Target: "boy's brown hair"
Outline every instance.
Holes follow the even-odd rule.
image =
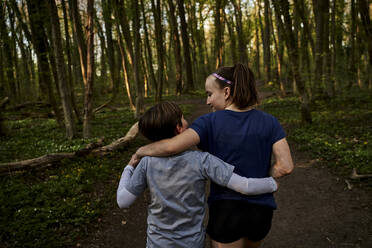
[[[139,121],[139,130],[145,137],[151,141],[157,141],[163,139],[170,138],[176,135],[176,128],[178,124],[182,128],[182,111],[176,103],[166,101],[157,104],[146,111],[142,116]]]

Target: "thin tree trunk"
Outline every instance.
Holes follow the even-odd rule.
[[[188,29],[185,17],[184,2],[184,0],[177,0],[179,14],[181,22],[181,33],[183,45],[183,52],[185,61],[184,61],[186,68],[186,82],[184,91],[187,92],[194,90],[194,86],[192,68],[192,64],[190,56],[190,52],[188,34]]]
[[[151,46],[149,40],[149,35],[147,27],[147,20],[144,7],[144,3],[143,0],[141,0],[141,6],[143,19],[144,37],[144,42],[145,42],[144,46],[146,47],[145,54],[147,54],[146,63],[147,61],[147,66],[149,73],[149,77],[151,82],[155,89],[157,89],[157,83],[154,71],[152,59],[153,59],[152,51]]]
[[[143,91],[144,91],[143,86],[143,77],[141,71],[141,52],[140,47],[141,43],[140,34],[140,22],[139,18],[140,12],[137,0],[132,0],[132,8],[134,11],[133,32],[134,34],[134,67],[133,65],[135,80],[137,97],[136,98],[136,110],[135,114],[138,119],[143,112],[144,112]],[[160,1],[158,3],[160,6]]]
[[[109,103],[113,102],[117,96],[117,95],[119,88],[119,76],[116,64],[115,58],[113,41],[112,34],[112,24],[113,20],[111,18],[112,9],[111,0],[102,0],[103,16],[104,21],[106,38],[107,42],[107,58],[110,72],[110,76],[112,88],[112,95],[110,100]]]
[[[270,29],[269,20],[270,16],[269,9],[269,0],[264,0],[264,15],[265,27],[263,33],[264,62],[265,72],[266,76],[266,80],[267,82],[271,81],[271,61],[270,42]]]
[[[66,7],[65,0],[61,0],[64,21],[65,37],[65,47],[67,58],[67,74],[68,78],[67,80],[68,86],[70,90],[72,109],[73,108],[75,115],[76,118],[79,123],[83,123],[82,122],[78,108],[76,103],[74,90],[73,86],[74,86],[72,73],[71,66],[72,68],[71,51],[70,38]]]
[[[182,92],[183,85],[182,76],[182,66],[181,47],[179,35],[178,26],[177,20],[175,15],[176,11],[173,1],[174,0],[168,0],[169,12],[171,30],[173,42],[174,46],[173,45],[175,59],[176,69],[176,89],[175,91],[176,95],[180,95]]]
[[[236,39],[234,29],[233,18],[231,17],[229,21],[224,11],[225,18],[224,18],[227,25],[228,32],[230,37],[230,41],[231,55],[233,64],[240,62],[237,57],[237,53],[236,55],[237,50],[236,43]]]
[[[277,34],[278,38],[276,41],[275,32],[272,32],[273,39],[275,48],[276,50],[277,70],[279,85],[281,96],[286,96],[285,85],[284,87],[282,67],[283,63],[283,52],[284,48],[283,43],[283,31],[279,29],[278,21],[276,21],[277,27]],[[273,22],[272,20],[272,16],[270,16],[271,22],[271,29],[274,30]],[[279,18],[276,12],[275,13],[276,18]]]
[[[347,85],[347,89],[351,89],[352,85],[356,83],[357,79],[357,75],[356,56],[356,38],[357,24],[356,15],[355,0],[350,0],[350,8],[351,24],[350,37],[350,46],[349,69],[350,77],[349,81]]]
[[[58,13],[56,4],[54,0],[49,0],[48,3],[49,10],[51,21],[52,34],[52,38],[54,45],[54,53],[56,61],[59,87],[59,91],[61,95],[62,107],[63,107],[65,124],[66,132],[66,138],[72,139],[76,134],[76,129],[74,120],[73,115],[72,107],[72,103],[69,86],[66,80],[66,71],[63,50],[61,39],[60,26]]]
[[[236,21],[236,29],[238,36],[239,57],[239,61],[244,64],[248,65],[248,56],[246,46],[247,41],[246,40],[246,36],[243,27],[242,17],[241,4],[241,0],[233,0],[232,2],[234,6],[234,9]]]
[[[87,15],[88,19],[87,20],[87,57],[86,61],[87,69],[86,78],[84,86],[84,106],[83,127],[83,137],[88,139],[91,135],[91,121],[93,113],[92,99],[93,95],[94,70],[95,66],[94,65],[94,0],[88,0],[87,5]]]
[[[215,48],[216,64],[215,68],[217,69],[219,67],[223,64],[222,57],[222,50],[223,50],[222,46],[223,40],[222,25],[221,21],[222,15],[221,16],[222,10],[222,4],[221,0],[216,0],[215,3],[215,13],[214,17],[215,21]]]
[[[129,83],[128,74],[129,76],[128,70],[129,72],[129,63],[126,58],[127,55],[124,50],[124,46],[123,41],[121,37],[121,34],[119,25],[117,23],[118,41],[118,46],[120,51],[122,68],[123,69],[124,81],[125,87],[126,89],[129,102],[129,105],[132,110],[134,110],[136,109],[133,103],[130,86]]]
[[[256,49],[255,58],[256,74],[258,79],[261,78],[260,65],[260,47],[259,43],[260,43],[259,35],[259,31],[258,27],[260,19],[259,19],[260,17],[258,5],[259,4],[256,0],[255,3],[255,12],[257,17],[258,15],[258,18],[255,18],[255,47]]]
[[[71,12],[73,27],[74,33],[76,38],[79,54],[82,76],[84,84],[85,85],[87,85],[86,78],[87,80],[87,49],[85,40],[82,28],[81,22],[78,5],[77,4],[77,0],[68,0],[69,4],[69,9]]]
[[[157,86],[155,100],[156,102],[160,102],[162,97],[163,90],[164,76],[164,54],[163,33],[163,28],[161,22],[162,21],[161,16],[162,16],[160,0],[157,0],[156,5],[155,4],[154,0],[151,0],[151,4],[154,18],[155,28],[155,39],[157,54],[157,64],[158,68],[157,75]]]
[[[2,41],[3,47],[3,51],[5,59],[4,63],[7,80],[9,97],[10,98],[10,102],[16,102],[17,95],[16,90],[14,71],[14,65],[13,63],[14,59],[12,55],[11,43],[10,36],[9,38],[6,22],[4,14],[5,14],[5,11],[3,10],[4,6],[1,6],[0,13],[0,37]]]
[[[370,69],[372,66],[372,42],[370,42],[372,39],[372,34],[371,9],[371,4],[369,4],[368,5],[367,0],[358,0],[358,3],[359,11],[364,29],[365,31],[367,44],[368,48],[369,57],[369,61]]]

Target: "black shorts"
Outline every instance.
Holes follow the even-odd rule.
[[[211,239],[221,243],[231,243],[245,237],[254,242],[262,240],[268,233],[270,231],[273,214],[273,209],[269,207],[257,205],[242,201],[236,200],[219,200],[212,203],[209,208],[209,219],[207,229],[207,233]]]

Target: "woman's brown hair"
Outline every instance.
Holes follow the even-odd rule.
[[[220,79],[216,78],[216,81],[219,85],[221,89],[225,87],[230,87],[230,92],[232,103],[236,105],[240,109],[242,109],[258,104],[258,96],[256,88],[254,75],[252,71],[246,66],[240,63],[238,63],[231,67],[219,67],[215,73],[225,79],[225,81]],[[226,82],[227,79],[231,83]]]

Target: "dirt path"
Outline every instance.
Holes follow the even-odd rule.
[[[298,152],[295,146],[290,143],[295,166],[293,174],[280,180],[280,189],[275,196],[279,208],[275,212],[271,231],[261,247],[266,248],[331,248],[372,248],[372,192],[355,187],[350,190],[346,187],[345,179],[332,174],[329,169],[320,167],[317,163],[306,158],[304,154]],[[150,196],[146,193],[138,199],[129,210],[120,210],[116,205],[116,199],[112,199],[111,209],[102,217],[94,233],[79,243],[80,247],[140,248],[145,247],[147,206]],[[210,111],[204,100],[188,100],[198,106],[189,119],[190,122],[202,114]]]

